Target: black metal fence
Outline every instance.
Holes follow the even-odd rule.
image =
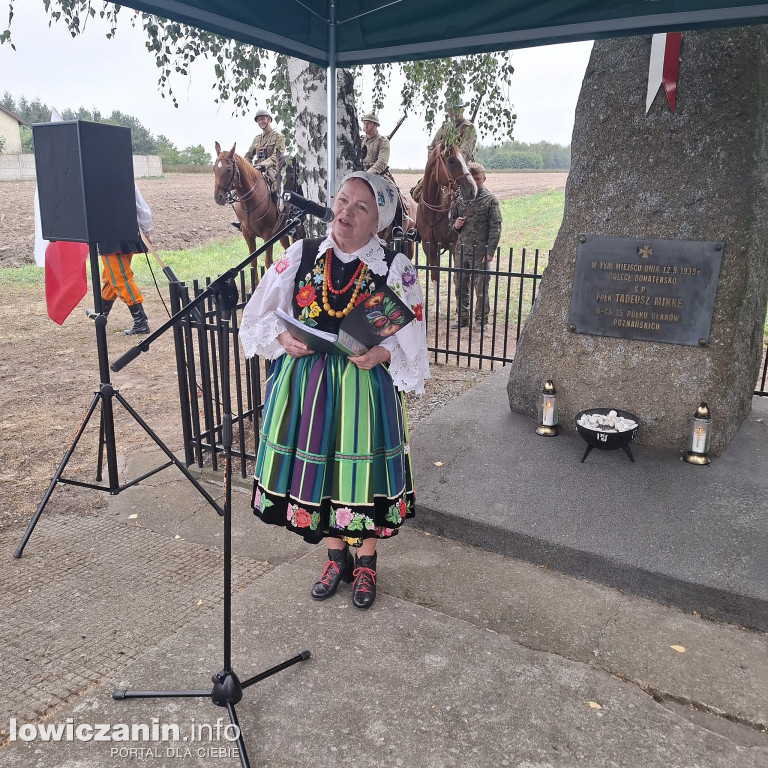
[[[201,468],[207,455],[214,470],[218,469],[218,455],[223,445],[222,381],[219,362],[222,327],[221,310],[210,297],[197,311],[186,315],[183,323],[174,327],[174,336],[185,459],[188,466],[196,462]],[[246,360],[238,341],[239,321],[242,311],[253,292],[254,277],[250,269],[239,273],[238,280],[239,303],[232,312],[228,326],[229,364],[233,419],[232,459],[238,459],[242,477],[247,476],[246,461],[255,458],[255,436],[254,425],[258,425],[263,399],[263,385],[267,364],[261,358]],[[171,310],[174,314],[205,290],[210,283],[210,278],[202,285],[195,280],[191,290],[183,283],[170,283]]]
[[[529,314],[548,255],[521,251],[519,257],[511,248],[508,254],[497,253],[487,269],[470,265],[457,264],[452,250],[444,252],[434,267],[429,266],[427,256],[417,246],[414,262],[424,287],[424,315],[429,350],[435,362],[494,369],[512,361],[522,325]],[[197,316],[190,314],[174,331],[183,437],[186,463],[203,466],[207,455],[213,469],[217,469],[222,440],[221,374],[219,369],[221,312],[213,300],[209,298],[198,310]],[[233,457],[238,461],[241,475],[247,477],[247,462],[255,458],[260,411],[264,394],[267,362],[259,358],[246,360],[238,341],[239,322],[244,308],[255,288],[255,275],[249,268],[237,276],[239,300],[229,323],[230,368],[233,420]],[[205,290],[211,281],[209,277],[204,283],[171,283],[171,310],[175,313]],[[454,281],[472,290],[467,313],[456,306]],[[478,297],[482,305],[487,300],[490,309],[486,325],[478,329],[476,321]],[[466,319],[466,327],[450,328],[453,322],[463,324]]]
[[[504,254],[499,250],[485,269],[473,255],[444,252],[434,266],[430,266],[428,256],[417,248],[413,261],[419,273],[425,296],[424,315],[429,350],[434,362],[493,370],[512,361],[521,330],[535,300],[542,274],[550,255],[523,250],[517,255],[512,248]],[[207,455],[213,470],[217,469],[222,442],[221,375],[219,371],[221,311],[211,299],[198,308],[197,316],[187,315],[183,323],[174,329],[180,403],[186,463],[203,466]],[[238,341],[239,323],[242,312],[255,287],[255,275],[248,269],[238,275],[239,300],[229,323],[230,367],[233,420],[233,458],[238,462],[242,478],[249,474],[247,463],[255,458],[267,363],[258,357],[246,361]],[[210,282],[209,278],[202,284],[197,280],[190,286],[171,282],[171,309],[175,313],[200,294]],[[760,379],[754,394],[767,397],[768,356],[764,347]],[[469,290],[470,301],[467,311],[456,303],[456,286]],[[477,321],[487,300],[489,311],[486,323],[479,327]]]
[[[531,253],[523,248],[517,255],[512,248],[506,254],[499,249],[488,264],[475,251],[469,252],[448,250],[441,255],[434,266],[430,265],[429,251],[423,252],[417,249],[413,262],[419,272],[425,296],[427,342],[435,362],[462,364],[492,369],[512,362],[521,330],[535,300],[542,273],[548,262],[549,253],[541,254],[537,248]],[[468,306],[458,301],[457,295],[468,295]],[[484,306],[489,309],[487,315],[482,311]],[[480,317],[486,321],[479,324]]]

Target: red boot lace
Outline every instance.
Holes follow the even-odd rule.
[[[375,586],[375,580],[376,570],[362,566],[353,570],[353,574],[354,578],[353,589],[360,592],[370,592],[371,588]]]
[[[340,573],[337,563],[333,560],[328,560],[325,565],[319,581],[328,587],[332,579]],[[331,573],[331,569],[335,569],[335,573]]]

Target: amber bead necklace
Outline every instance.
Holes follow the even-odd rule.
[[[340,289],[335,289],[331,284],[331,268],[332,250],[330,247],[326,252],[324,275],[322,287],[322,300],[323,310],[332,317],[340,318],[346,316],[353,309],[356,300],[359,293],[361,284],[367,272],[364,264],[362,260],[347,285]],[[342,310],[332,310],[328,301],[328,291],[335,295],[340,295],[346,292],[353,284],[357,279],[357,281],[351,297],[346,307]]]

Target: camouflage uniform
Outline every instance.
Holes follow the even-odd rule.
[[[499,203],[496,197],[483,186],[475,198],[468,202],[460,201],[457,215],[466,219],[459,232],[455,248],[455,262],[457,266],[467,269],[487,271],[489,262],[488,255],[493,259],[500,240],[502,220]],[[476,275],[466,272],[456,272],[454,279],[460,326],[468,325],[470,321],[471,295],[472,285],[474,283],[476,301],[474,309],[475,319],[479,327],[486,324],[490,309],[488,290],[489,275]]]
[[[276,189],[277,171],[277,162],[280,155],[284,156],[286,151],[285,138],[270,126],[266,131],[256,136],[244,156],[247,161],[252,162],[255,166],[264,166],[264,175],[268,177],[273,189]]]
[[[438,141],[442,141],[446,137],[454,136],[458,138],[458,147],[467,162],[474,161],[474,150],[477,138],[476,130],[471,122],[464,118],[457,123],[453,122],[446,122],[439,128],[428,148],[428,152],[431,153]]]

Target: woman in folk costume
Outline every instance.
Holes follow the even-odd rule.
[[[240,336],[247,356],[260,355],[271,359],[255,469],[253,511],[265,522],[284,526],[313,544],[325,539],[329,558],[310,594],[319,601],[334,595],[341,581],[353,582],[353,605],[364,610],[372,605],[376,594],[377,540],[394,536],[405,519],[416,514],[403,392],[423,393],[429,373],[425,333],[422,321],[422,294],[416,271],[405,256],[385,247],[375,234],[390,225],[396,209],[396,190],[379,176],[356,171],[345,178],[333,203],[334,219],[325,238],[301,240],[293,244],[264,275],[243,314]],[[318,330],[337,332],[343,316],[385,282],[412,310],[416,319],[360,356],[314,352],[292,336],[274,313],[279,308]]]

